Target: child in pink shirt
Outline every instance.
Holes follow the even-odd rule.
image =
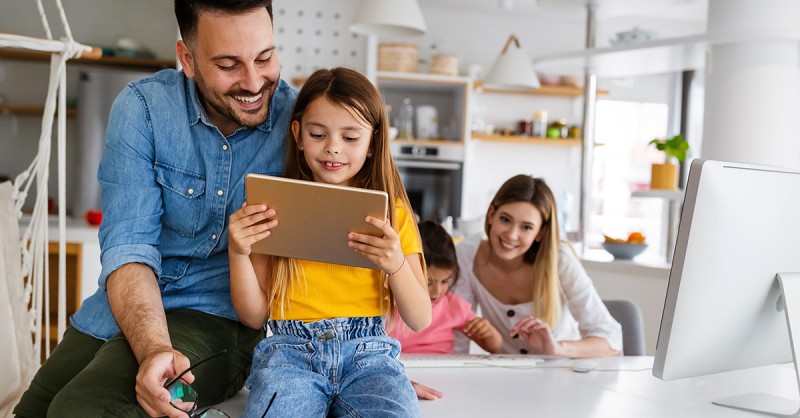
[[[450,236],[441,225],[432,221],[423,221],[418,226],[422,242],[423,252],[429,273],[428,286],[432,307],[432,322],[426,329],[417,333],[410,330],[401,320],[388,334],[400,341],[403,353],[430,353],[451,354],[454,350],[454,330],[460,331],[488,352],[493,353],[501,350],[502,338],[498,330],[491,325],[486,319],[476,316],[469,303],[450,290],[459,276],[459,271],[454,244]]]

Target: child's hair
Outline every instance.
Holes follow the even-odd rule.
[[[373,129],[367,158],[362,168],[350,181],[350,186],[387,192],[388,198],[388,217],[395,230],[398,230],[396,208],[398,202],[411,214],[411,206],[399,173],[390,152],[388,129],[388,117],[382,97],[376,88],[365,76],[351,69],[340,67],[331,69],[320,69],[313,73],[304,84],[299,93],[292,112],[288,135],[289,140],[286,176],[295,179],[314,181],[312,172],[294,138],[291,128],[291,122],[302,122],[302,117],[308,106],[316,99],[323,98],[348,110],[355,117],[367,123]],[[296,276],[300,271],[295,259],[268,256],[269,269],[267,273],[270,290],[269,301],[276,300],[281,301],[281,310],[285,308],[287,297],[286,292],[289,278]],[[382,296],[382,304],[388,295],[389,303],[383,311],[391,313],[394,307],[394,299],[389,288],[388,294]],[[423,263],[423,271],[427,276],[427,270]],[[381,280],[381,293],[385,288]],[[302,135],[302,123],[298,135]],[[383,277],[385,273],[375,271]]]
[[[453,271],[453,279],[450,283],[448,291],[452,289],[460,274],[454,243],[451,236],[447,232],[441,224],[431,220],[426,220],[419,223],[418,227],[421,238],[423,251],[428,269],[433,266],[444,269],[449,269]]]
[[[518,175],[511,178],[504,183],[493,198],[485,220],[484,230],[488,236],[491,229],[489,214],[492,210],[496,211],[502,206],[509,203],[522,202],[531,203],[542,215],[542,225],[539,234],[540,240],[535,240],[523,257],[523,261],[534,266],[532,279],[532,299],[534,310],[534,315],[548,323],[551,327],[555,327],[560,320],[562,291],[558,274],[558,254],[560,241],[558,227],[556,205],[552,192],[543,179],[525,175]]]

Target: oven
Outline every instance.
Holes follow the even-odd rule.
[[[413,210],[422,220],[431,219],[443,222],[449,217],[453,219],[458,219],[461,213],[463,178],[464,145],[460,142],[428,141],[417,143],[410,141],[393,141],[391,145],[391,152],[399,171]]]

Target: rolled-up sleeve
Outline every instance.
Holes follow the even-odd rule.
[[[160,219],[163,212],[161,189],[156,181],[154,166],[156,156],[149,113],[142,96],[129,85],[118,95],[111,108],[103,153],[98,172],[98,178],[101,188],[101,204],[103,219],[99,234],[101,249],[102,272],[98,281],[99,288],[104,289],[109,275],[126,263],[141,263],[150,266],[158,277],[161,269],[161,256],[157,248],[161,231]]]

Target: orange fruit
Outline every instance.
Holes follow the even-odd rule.
[[[645,236],[640,232],[633,232],[627,237],[627,242],[633,244],[643,244],[645,241]]]

